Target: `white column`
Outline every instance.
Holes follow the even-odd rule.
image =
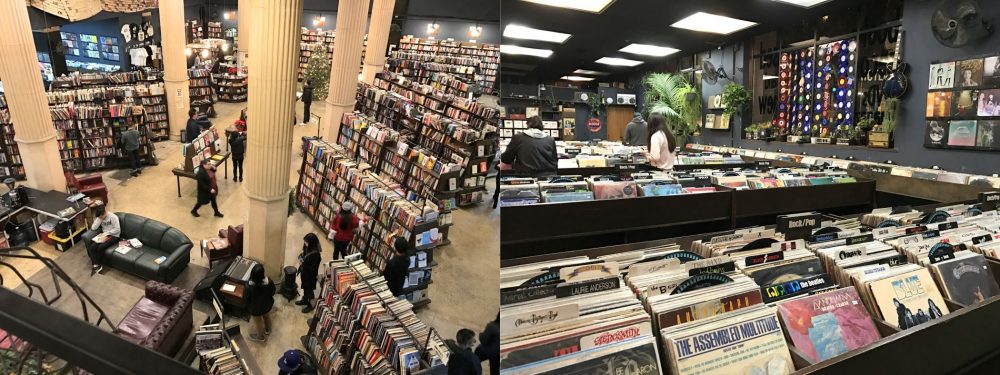
[[[395,0],[374,0],[373,7],[369,24],[367,44],[364,60],[363,73],[363,82],[372,83],[377,73],[382,71],[386,61],[386,52],[393,11],[394,10]]]
[[[359,76],[359,64],[361,57],[369,5],[370,0],[341,0],[338,5],[334,53],[331,68],[329,93],[325,102],[326,106],[326,114],[323,118],[327,139],[331,141],[335,141],[339,132],[339,125],[344,113],[353,111]]]
[[[180,132],[185,128],[188,117],[190,102],[188,86],[187,61],[184,51],[186,47],[186,41],[183,0],[160,0],[159,5],[159,12],[164,70],[164,80],[169,116],[169,132],[171,140],[180,140]]]
[[[4,86],[7,104],[15,130],[15,136],[26,174],[26,185],[43,191],[54,190],[65,191],[66,181],[64,177],[54,128],[41,75],[37,67],[37,58],[27,8],[24,1],[7,0],[0,2],[0,41],[0,77]]]

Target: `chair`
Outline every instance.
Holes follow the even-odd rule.
[[[138,301],[133,306],[115,328],[115,333],[126,340],[170,356],[174,355],[183,345],[193,329],[193,316],[192,307],[194,296],[192,291],[151,280],[146,283],[144,296]]]
[[[96,199],[100,199],[107,204],[108,202],[108,195],[107,188],[103,181],[103,178],[101,174],[92,174],[78,179],[72,172],[65,172],[65,176],[68,186],[80,193],[81,193],[88,197]]]
[[[232,257],[243,255],[243,225],[233,226],[231,225],[226,228],[219,230],[219,237],[227,240],[233,253]]]

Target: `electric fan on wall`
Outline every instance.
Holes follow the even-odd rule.
[[[712,85],[716,84],[719,78],[725,79],[729,79],[729,78],[723,67],[717,69],[712,62],[705,60],[702,65],[702,77],[704,81]]]
[[[954,48],[958,48],[988,37],[992,32],[992,27],[988,21],[982,18],[979,3],[975,0],[949,0],[942,3],[934,13],[931,22],[932,31],[936,39],[943,45]]]

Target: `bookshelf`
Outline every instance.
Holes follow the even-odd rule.
[[[247,101],[247,76],[238,74],[219,74],[214,76],[219,101],[232,103],[243,102]]]
[[[187,43],[194,43],[198,42],[205,37],[205,30],[203,26],[196,20],[191,20],[186,22],[187,34]]]
[[[141,156],[149,164],[154,163],[151,135],[146,128],[143,118],[145,111],[144,106],[133,103],[109,104],[104,101],[78,105],[73,102],[51,105],[50,112],[56,132],[62,166],[65,171],[80,172],[124,167],[128,165],[129,161],[124,150],[117,147],[115,140],[119,139],[120,133],[132,125],[138,125],[141,136]]]
[[[120,97],[126,103],[133,103],[143,105],[145,112],[143,122],[151,140],[159,141],[168,139],[169,121],[164,85],[160,76],[144,74],[140,72],[130,72],[126,74],[108,74],[105,83],[84,85],[76,84],[61,87],[47,93],[47,98],[50,106],[55,106],[72,103],[83,105],[101,105]],[[98,79],[90,79],[92,83]]]
[[[208,38],[222,39],[222,26],[220,22],[207,22],[208,29],[207,32]]]
[[[388,291],[386,281],[361,262],[353,258],[346,261],[330,261],[314,318],[315,326],[306,337],[304,344],[317,362],[321,374],[343,374],[349,369],[351,374],[411,374],[418,375],[443,372],[449,353],[440,336],[413,313],[411,304],[394,298]]]
[[[216,114],[214,107],[215,100],[213,96],[212,79],[209,69],[188,68],[189,84],[189,95],[191,108],[196,110],[200,114],[215,118]]]
[[[0,179],[11,177],[20,180],[25,179],[25,172],[19,151],[19,147],[14,139],[14,125],[8,110],[5,97],[1,92],[0,95],[0,134],[3,138],[3,144],[0,148]]]
[[[401,39],[399,51],[406,53],[428,54],[443,57],[451,57],[477,60],[475,79],[487,94],[495,91],[500,59],[499,47],[493,44],[453,41],[455,40],[435,40],[405,36]]]
[[[210,158],[218,164],[224,159],[217,144],[219,137],[217,129],[213,126],[199,134],[193,142],[183,144],[183,154],[184,160],[180,166],[184,171],[193,173],[200,164],[203,159]]]

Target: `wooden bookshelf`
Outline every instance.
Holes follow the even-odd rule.
[[[229,103],[245,102],[248,96],[247,89],[247,79],[246,75],[221,74],[213,76],[217,91],[218,100],[222,102],[231,102]]]
[[[189,92],[190,106],[200,114],[210,117],[216,117],[216,112],[214,106],[215,99],[213,93],[213,88],[212,77],[208,69],[199,69],[193,68],[188,70],[189,82]]]
[[[142,105],[146,111],[143,119],[145,127],[152,141],[159,141],[168,139],[169,117],[166,100],[165,90],[161,76],[153,74],[132,74],[142,72],[131,72],[127,74],[107,74],[107,82],[113,82],[102,86],[92,86],[76,85],[71,88],[61,88],[47,93],[48,103],[52,106],[72,103],[78,105],[103,105],[118,98],[123,99],[125,103]]]
[[[436,40],[421,38],[415,38],[411,36],[405,36],[400,40],[400,52],[427,54],[444,57],[453,57],[479,60],[479,64],[476,67],[475,79],[487,94],[494,92],[499,69],[500,57],[499,46],[492,44],[456,41],[452,40]]]
[[[65,171],[80,172],[119,168],[128,166],[130,162],[125,151],[117,146],[115,141],[120,138],[120,133],[133,125],[138,125],[141,136],[141,157],[148,164],[154,164],[153,148],[149,133],[143,119],[145,110],[143,106],[135,103],[114,104],[90,104],[77,106],[73,103],[50,106],[50,112],[55,127],[61,162]]]
[[[3,138],[3,144],[0,148],[0,179],[4,179],[10,177],[20,180],[25,179],[25,172],[18,146],[14,138],[15,135],[13,122],[7,108],[6,100],[4,95],[0,92],[0,134]]]

